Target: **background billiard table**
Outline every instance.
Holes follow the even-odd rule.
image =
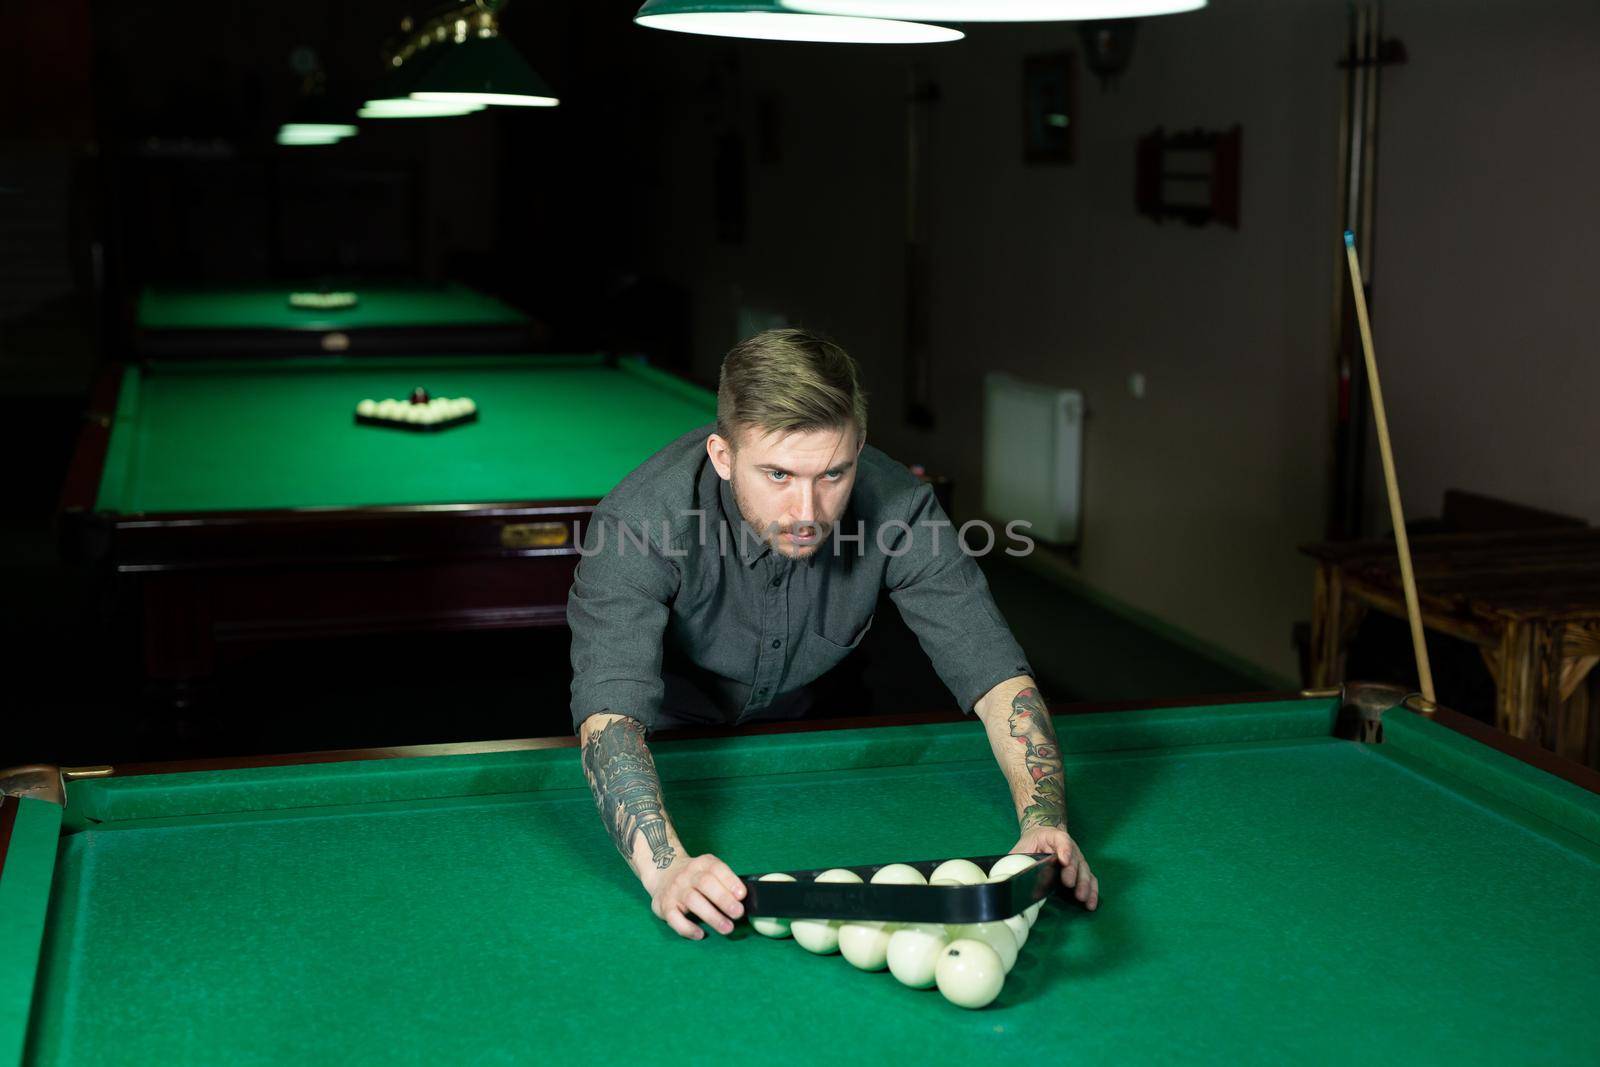
[[[149,677],[181,686],[212,674],[219,643],[341,635],[562,625],[576,553],[573,540],[595,503],[637,465],[679,435],[715,420],[714,394],[638,361],[588,356],[385,357],[149,362],[110,369],[99,384],[63,496],[65,528],[73,555],[96,565],[139,605]],[[353,409],[363,398],[406,397],[419,385],[438,395],[473,397],[479,406],[479,421],[435,434],[355,425]]]
[[[310,355],[318,352],[364,354],[527,351],[534,327],[528,317],[499,300],[456,283],[386,282],[345,283],[324,281],[292,284],[149,286],[138,297],[134,336],[135,350],[141,357],[213,357],[217,355]],[[332,291],[355,293],[354,306],[322,309],[292,306],[291,293]]]

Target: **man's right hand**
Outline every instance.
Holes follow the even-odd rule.
[[[709,853],[692,857],[680,857],[668,867],[658,872],[645,887],[652,897],[652,911],[682,937],[693,940],[703,939],[706,935],[698,922],[703,922],[725,936],[733,931],[734,921],[744,915],[742,901],[747,891],[740,880],[724,862]]]

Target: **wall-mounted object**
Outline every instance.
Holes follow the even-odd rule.
[[[983,434],[983,511],[1005,524],[1020,519],[1030,525],[1024,532],[1031,538],[1051,544],[1070,545],[1078,543],[1080,529],[1085,405],[1082,392],[1023,381],[1004,374],[992,373],[984,377],[985,412]]]
[[[1077,105],[1076,89],[1077,57],[1069,51],[1049,54],[1029,56],[1025,59],[1023,79],[1024,161],[1030,164],[1072,164],[1075,160]]]
[[[1214,220],[1237,230],[1240,224],[1240,177],[1241,127],[1236,125],[1224,131],[1195,130],[1169,134],[1159,127],[1139,140],[1137,152],[1135,201],[1139,212],[1160,222],[1173,217],[1198,227]]]
[[[1130,65],[1140,19],[1134,18],[1111,18],[1080,22],[1078,28],[1084,51],[1085,64],[1100,79],[1102,91],[1110,90]]]

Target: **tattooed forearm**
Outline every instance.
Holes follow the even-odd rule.
[[[1013,699],[1007,721],[1010,734],[1023,748],[1025,768],[1030,778],[1032,791],[1019,817],[1022,828],[1065,826],[1065,776],[1059,747],[1048,710],[1042,697],[1036,689],[1030,687],[1020,690]]]
[[[634,861],[633,848],[641,833],[651,850],[651,861],[657,869],[665,869],[674,861],[677,852],[670,843],[660,781],[644,739],[644,727],[634,720],[620,717],[591,733],[582,748],[582,764],[604,823],[621,855],[632,865]]]

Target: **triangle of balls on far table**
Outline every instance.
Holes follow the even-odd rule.
[[[364,399],[357,404],[354,417],[357,424],[413,431],[434,432],[477,421],[478,413],[476,403],[469,397],[430,397],[425,389],[417,388],[407,400],[389,399],[380,400]]]
[[[952,1004],[971,1009],[984,1008],[997,998],[1044,903],[1041,899],[1020,914],[998,921],[956,925],[826,920],[790,920],[762,917],[751,919],[754,930],[770,938],[793,937],[798,945],[817,955],[840,953],[857,968],[869,971],[887,970],[904,985],[918,989],[937,988]],[[1013,853],[998,860],[987,873],[968,859],[952,859],[940,865],[926,878],[910,864],[892,864],[879,869],[870,880],[876,884],[972,885],[1006,880],[1037,862],[1034,856]],[[816,882],[860,883],[860,876],[841,867],[819,873]],[[767,874],[761,881],[795,881],[790,874]]]

